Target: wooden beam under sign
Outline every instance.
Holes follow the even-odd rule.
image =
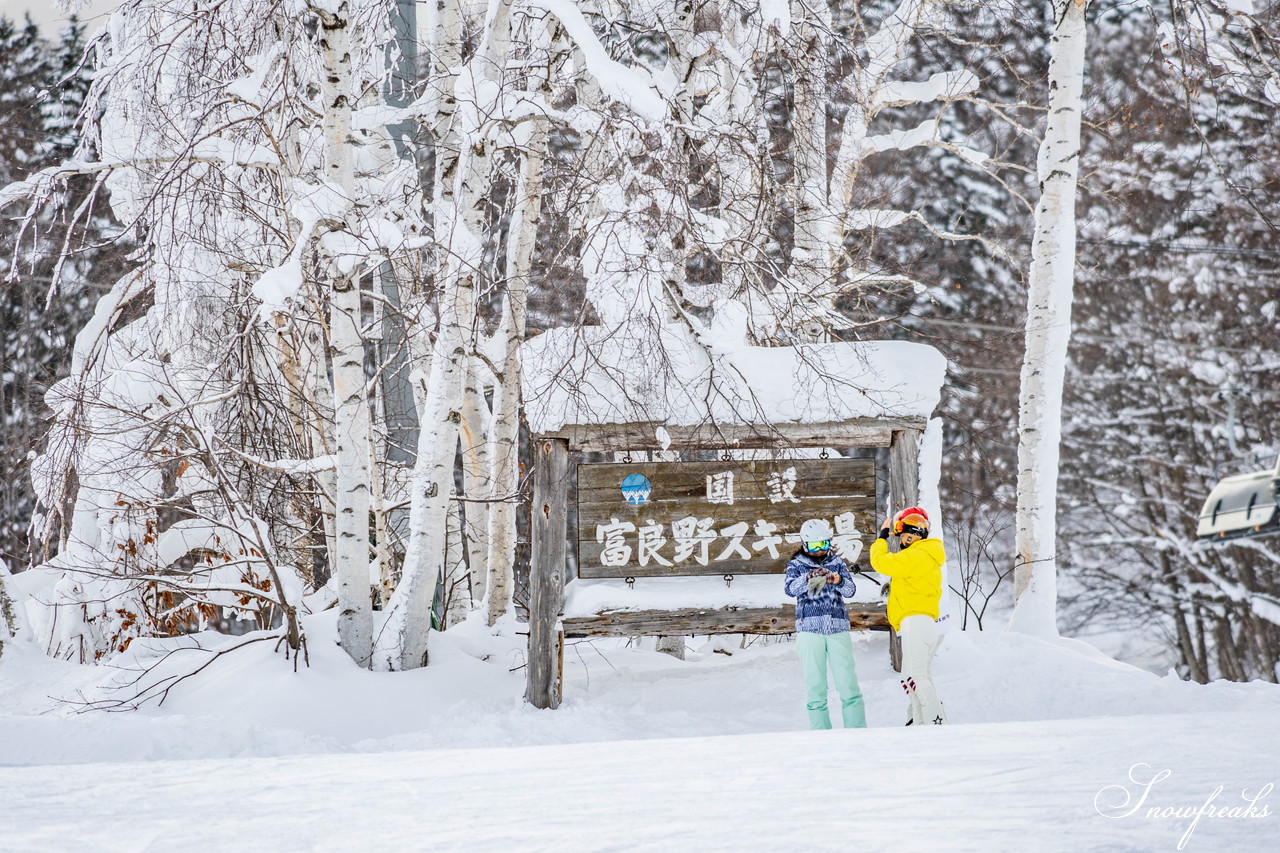
[[[562,621],[565,638],[702,635],[740,633],[763,634],[786,634],[795,632],[795,605],[779,605],[775,607],[686,608],[670,610],[607,611],[590,616],[566,618]],[[852,603],[847,605],[852,630],[888,628],[888,622],[883,603]]]
[[[751,425],[710,423],[691,426],[676,426],[657,423],[642,423],[587,425],[567,425],[558,430],[540,434],[544,437],[565,439],[574,451],[599,452],[664,450],[775,449],[826,447],[888,447],[894,431],[923,430],[928,422],[922,417],[897,418],[860,418],[847,421],[809,424],[784,423]],[[665,447],[656,437],[659,426],[666,430],[669,442]]]

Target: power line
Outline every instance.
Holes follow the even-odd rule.
[[[920,321],[939,326],[972,329],[1010,334],[1021,334],[1026,330],[1022,327],[940,319],[928,317],[918,317]],[[1193,343],[1183,343],[1165,340],[1160,342],[1161,345],[1182,349],[1202,351],[1208,349],[1229,353],[1266,355],[1280,358],[1280,352],[1261,350],[1255,347],[1231,347]],[[1092,342],[1148,346],[1153,342],[1149,339],[1135,339],[1101,335],[1085,332],[1076,332],[1072,331],[1071,339]]]
[[[1136,380],[1131,376],[1102,376],[1096,375],[1073,375],[1065,377],[1068,384],[1103,385],[1122,383],[1134,384]],[[1011,368],[988,368],[972,367],[957,363],[957,374],[963,375],[967,374],[1017,377],[1021,375],[1020,370]],[[1197,383],[1163,383],[1179,389],[1204,393],[1216,393],[1222,390],[1219,386]],[[1247,392],[1247,396],[1268,399],[1280,398],[1280,391],[1273,391],[1253,389]]]
[[[1239,247],[1187,244],[1159,241],[1139,241],[1106,239],[1098,240],[1078,238],[1079,243],[1108,246],[1120,248],[1130,248],[1188,254],[1205,254],[1228,255],[1261,258],[1280,258],[1280,251],[1274,250],[1239,248]]]

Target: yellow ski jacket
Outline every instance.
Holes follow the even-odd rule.
[[[908,616],[922,614],[937,620],[939,613],[942,577],[941,568],[946,559],[942,541],[936,538],[921,539],[896,553],[889,553],[887,539],[879,538],[871,543],[869,557],[870,565],[877,572],[891,578],[890,589],[887,605],[887,618],[895,631],[900,630],[902,620]]]

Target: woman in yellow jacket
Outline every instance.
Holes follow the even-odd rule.
[[[878,538],[871,546],[869,558],[872,569],[891,578],[887,609],[888,620],[902,640],[902,685],[910,703],[910,718],[907,724],[944,724],[947,716],[931,679],[932,660],[941,639],[935,621],[938,617],[942,590],[942,566],[945,561],[945,553],[941,540],[928,538],[928,514],[920,507],[910,507],[883,521]],[[896,554],[888,551],[888,539],[891,534],[900,536],[900,549]]]

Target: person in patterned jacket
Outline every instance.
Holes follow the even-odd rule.
[[[789,561],[786,570],[785,593],[796,600],[796,642],[804,673],[809,721],[811,729],[828,729],[832,727],[828,709],[828,665],[841,700],[842,721],[845,728],[866,728],[865,708],[856,673],[848,615],[843,599],[854,596],[855,585],[847,565],[831,548],[832,530],[825,520],[811,519],[801,525],[801,547]]]

